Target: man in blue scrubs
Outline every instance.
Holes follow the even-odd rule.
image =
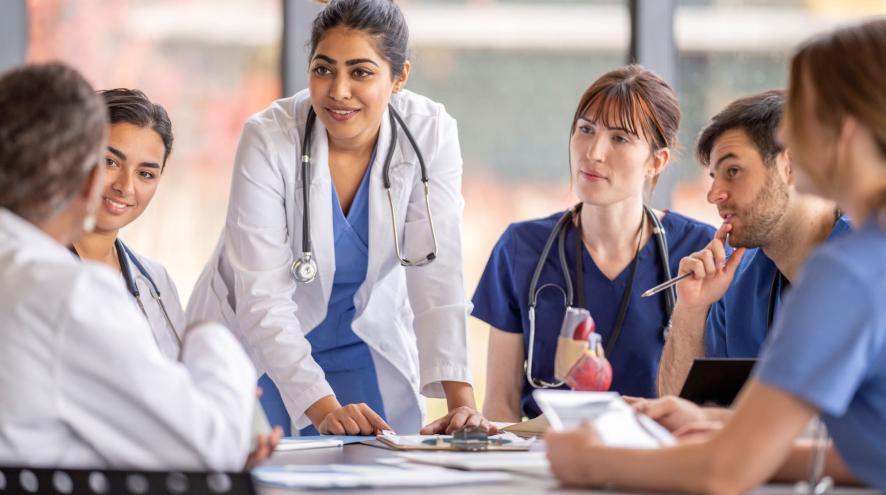
[[[700,135],[696,148],[698,160],[708,168],[713,181],[707,200],[717,206],[724,223],[714,239],[705,249],[682,259],[679,272],[695,271],[695,276],[678,284],[678,297],[658,373],[658,391],[660,396],[679,393],[694,358],[703,357],[756,358],[780,305],[782,297],[810,253],[820,244],[850,232],[848,221],[839,214],[834,203],[819,198],[798,193],[795,188],[796,181],[804,179],[791,167],[790,152],[782,147],[776,136],[784,104],[784,92],[769,91],[733,102],[713,118]],[[730,258],[725,257],[727,244],[736,250]]]

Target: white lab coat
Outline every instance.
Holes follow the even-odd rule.
[[[247,357],[231,334],[216,324],[205,325],[188,332],[181,363],[170,362],[159,352],[145,320],[125,288],[119,273],[95,263],[78,261],[69,251],[31,224],[7,210],[0,208],[0,411],[0,464],[59,467],[103,467],[160,470],[240,470],[249,451],[256,375]]]
[[[141,302],[156,342],[161,351],[169,360],[177,361],[179,354],[181,340],[186,327],[186,317],[176,287],[164,266],[134,251],[131,246],[125,245],[129,251],[129,272],[139,290]],[[133,256],[144,269],[145,273],[141,272],[132,260]],[[155,283],[157,292],[154,291],[149,278]],[[168,323],[163,311],[164,307],[169,319]],[[159,292],[159,298],[153,296]]]
[[[225,227],[215,252],[200,277],[186,309],[189,321],[215,318],[236,332],[259,370],[273,378],[297,429],[311,424],[304,411],[322,397],[334,394],[311,355],[311,345],[304,336],[325,319],[335,271],[331,187],[326,129],[317,118],[312,139],[311,224],[313,247],[320,271],[315,282],[296,285],[289,268],[302,251],[301,143],[310,101],[306,90],[277,102],[246,121],[235,160],[230,201]],[[431,209],[439,247],[437,260],[424,267],[403,268],[396,257],[387,195],[383,185],[383,162],[388,150],[391,129],[387,110],[383,116],[369,186],[369,246],[367,275],[355,296],[354,332],[370,347],[388,422],[399,433],[417,432],[423,421],[423,402],[420,396],[443,397],[442,380],[470,382],[467,342],[467,317],[471,307],[464,294],[461,235],[463,200],[461,193],[462,164],[455,122],[440,104],[406,90],[394,95],[391,102],[405,120],[425,158],[430,181]],[[399,131],[390,171],[397,224],[404,257],[418,259],[433,250],[418,160],[403,131]]]

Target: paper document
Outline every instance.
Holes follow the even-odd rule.
[[[524,421],[523,422],[510,424],[502,428],[502,431],[506,432],[510,432],[524,438],[537,437],[543,437],[550,425],[544,415],[537,416],[538,417]]]
[[[260,484],[289,488],[365,488],[427,487],[453,485],[509,482],[512,478],[508,473],[482,472],[464,472],[429,466],[406,469],[397,467],[374,465],[334,465],[306,465],[272,466],[258,468],[252,471],[253,478]]]
[[[398,435],[387,432],[377,436],[378,440],[389,447],[400,450],[437,450],[450,451],[457,450],[452,444],[453,435]],[[490,442],[487,451],[527,451],[535,439],[525,439],[511,433],[502,433],[488,437]]]
[[[408,452],[398,453],[397,456],[415,463],[428,464],[470,471],[506,471],[539,476],[550,476],[549,464],[544,451],[534,451],[532,452],[489,452],[483,453],[461,452]]]
[[[315,437],[289,437],[281,439],[276,447],[275,452],[281,452],[325,448],[342,447],[344,444],[342,440],[331,438]]]
[[[637,414],[616,392],[582,392],[563,390],[536,390],[532,395],[555,431],[561,431],[577,428],[584,422],[590,422],[594,427],[602,442],[607,446],[629,448],[655,448],[675,444],[673,435],[653,420],[643,415]]]

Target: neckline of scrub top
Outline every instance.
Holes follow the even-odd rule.
[[[630,274],[630,270],[635,258],[639,266],[643,258],[647,258],[649,249],[657,249],[657,244],[653,242],[655,238],[655,234],[649,236],[643,244],[636,257],[632,257],[626,266],[612,279],[602,272],[590,253],[587,248],[583,240],[581,242],[583,259],[586,267],[587,266],[603,279],[607,281],[610,285],[617,285],[621,286],[627,284],[627,279]],[[664,224],[670,213],[666,209],[660,221]],[[581,235],[574,227],[575,235]],[[670,229],[666,229],[665,237],[667,237],[667,231]]]
[[[364,173],[357,190],[353,198],[347,215],[343,212],[334,181],[330,180],[332,195],[334,238],[337,242],[339,236],[345,231],[353,231],[362,243],[364,248],[368,248],[368,211],[369,205],[368,190],[371,179],[371,172],[376,154],[377,145],[373,149],[368,165]]]

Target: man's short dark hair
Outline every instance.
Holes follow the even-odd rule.
[[[755,146],[766,166],[774,164],[775,158],[784,150],[784,146],[776,139],[776,134],[783,112],[785,100],[785,92],[781,90],[771,90],[734,101],[712,118],[710,122],[700,133],[696,147],[696,157],[701,164],[706,167],[710,165],[710,156],[716,140],[726,132],[735,129],[741,129],[746,133]]]
[[[0,77],[0,207],[6,208],[33,223],[41,222],[51,217],[67,205],[83,185],[89,173],[98,163],[104,148],[107,132],[107,112],[103,103],[86,80],[76,70],[61,64],[54,63],[42,65],[28,65],[13,70]]]

